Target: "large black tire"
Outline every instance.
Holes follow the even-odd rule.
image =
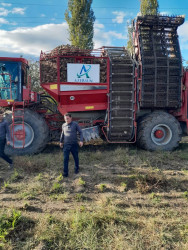
[[[16,136],[15,139],[14,138],[15,142],[14,141],[15,148],[13,148],[13,143],[11,140],[11,144],[10,146],[6,146],[5,151],[8,155],[18,155],[33,154],[41,152],[44,148],[49,140],[49,129],[44,119],[37,113],[31,110],[25,108],[24,115],[25,139],[25,144],[23,149],[23,140],[16,139]],[[23,114],[19,110],[15,112],[15,124],[19,124],[14,127],[15,131],[17,130],[21,130],[24,128],[23,127],[20,123],[21,120],[22,122],[22,118],[16,116],[20,116]],[[12,113],[8,114],[7,114],[5,118],[9,124],[10,129],[11,131],[12,117]]]
[[[178,147],[179,145],[179,141],[181,140],[182,132],[180,125],[176,118],[170,114],[166,112],[160,111],[156,112],[154,112],[144,117],[138,124],[138,129],[137,142],[138,146],[144,149],[151,151],[161,150],[164,151],[171,151]]]

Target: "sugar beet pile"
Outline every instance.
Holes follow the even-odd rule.
[[[41,81],[43,83],[54,83],[58,81],[58,76],[57,78],[58,72],[57,73],[58,65],[58,57],[60,60],[60,82],[67,82],[67,64],[70,63],[75,63],[75,58],[77,58],[81,57],[81,59],[80,63],[85,64],[100,64],[100,82],[102,83],[106,83],[107,79],[107,60],[103,58],[98,58],[98,54],[97,56],[92,55],[91,51],[82,50],[79,48],[74,46],[68,45],[60,45],[51,51],[47,53],[41,53],[40,63]]]

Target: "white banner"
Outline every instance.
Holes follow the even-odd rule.
[[[67,66],[67,82],[87,83],[100,83],[100,65],[98,64],[83,64],[79,63],[75,64],[68,63]]]

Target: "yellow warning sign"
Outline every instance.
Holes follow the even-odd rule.
[[[57,89],[57,84],[52,84],[54,85],[50,85],[50,89]]]
[[[86,111],[87,110],[94,109],[94,106],[85,106]]]

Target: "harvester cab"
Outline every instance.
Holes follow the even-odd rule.
[[[20,102],[24,102],[28,103],[29,102],[36,101],[37,97],[37,94],[31,91],[30,86],[28,74],[29,67],[28,65],[28,61],[22,58],[9,58],[1,57],[0,60],[0,106],[6,107],[11,106],[14,104],[19,106]]]
[[[35,113],[30,110],[30,106],[37,105],[40,101],[40,96],[38,93],[31,91],[30,81],[28,74],[29,68],[27,59],[21,58],[10,58],[0,57],[0,107],[3,107],[5,111],[4,114],[4,118],[8,122],[11,134],[10,146],[6,146],[5,151],[9,154],[19,153],[22,154],[32,152],[30,151],[26,151],[27,149],[31,150],[33,146],[34,140],[36,145],[40,145],[38,141],[34,139],[34,131],[36,126],[40,126],[34,124],[36,119],[41,119]],[[48,132],[46,136],[48,136]]]

